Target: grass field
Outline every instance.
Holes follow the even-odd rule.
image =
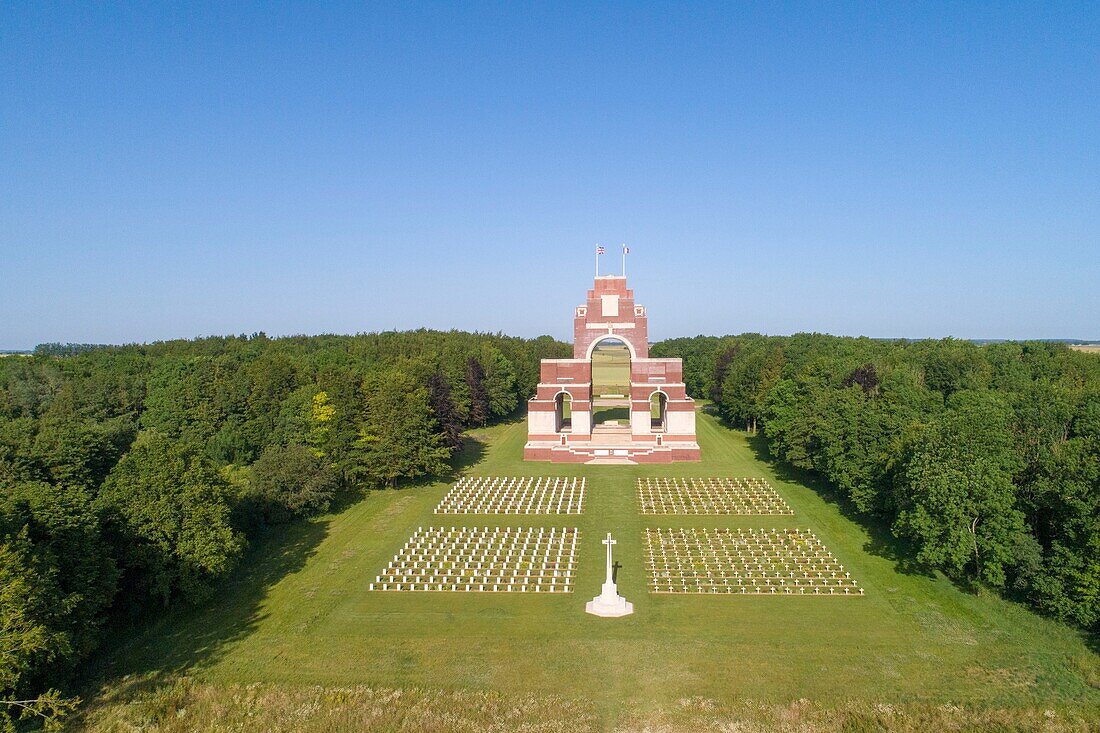
[[[630,361],[628,348],[624,345],[599,344],[592,353],[592,366],[593,394],[597,397],[605,395],[620,395],[629,396],[630,384]]]
[[[170,615],[104,656],[105,697],[89,718],[89,730],[125,730],[119,720],[143,708],[125,705],[156,686],[130,687],[167,672],[188,674],[187,704],[199,711],[205,695],[224,716],[245,715],[229,701],[271,695],[268,711],[327,698],[316,690],[342,688],[343,711],[358,693],[377,702],[379,690],[406,690],[406,702],[424,694],[451,695],[452,721],[463,720],[466,696],[473,696],[469,721],[512,709],[516,728],[529,705],[536,729],[588,730],[645,727],[655,730],[697,730],[724,710],[735,716],[786,716],[792,703],[826,719],[834,708],[880,711],[911,704],[950,715],[950,704],[1008,709],[1014,720],[1049,726],[1053,716],[1076,716],[1079,729],[1100,714],[1100,661],[1079,633],[988,594],[974,595],[908,566],[887,534],[864,528],[825,495],[762,462],[757,442],[701,413],[697,424],[704,462],[671,466],[557,466],[521,462],[526,423],[520,421],[479,431],[468,453],[469,472],[484,475],[585,475],[590,488],[583,516],[435,517],[431,512],[450,484],[377,492],[331,516],[281,530],[253,549],[244,568],[206,609]],[[865,597],[658,596],[646,593],[641,530],[645,527],[800,527],[812,529],[866,591]],[[368,592],[367,585],[418,525],[578,526],[581,532],[576,593],[564,595]],[[636,476],[766,476],[795,511],[792,517],[640,517],[636,511]],[[609,620],[585,615],[584,602],[598,593],[603,573],[601,536],[615,532],[619,590],[636,607],[634,616]],[[334,713],[325,730],[370,727]],[[378,728],[430,729],[411,717]],[[550,708],[578,716],[555,729]],[[457,723],[437,730],[465,729]]]

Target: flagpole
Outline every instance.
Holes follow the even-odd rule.
[[[597,243],[595,251],[595,277],[598,278],[599,276],[599,246]]]
[[[626,246],[624,242],[621,246],[622,252],[622,276],[625,280],[626,274]]]

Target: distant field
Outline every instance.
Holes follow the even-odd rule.
[[[1100,343],[1094,343],[1090,344],[1078,344],[1070,345],[1071,349],[1084,352],[1095,353],[1100,353]]]
[[[750,438],[698,413],[703,463],[668,466],[576,466],[523,463],[524,421],[478,431],[470,474],[495,476],[552,475],[588,477],[586,512],[578,516],[477,516],[463,522],[431,514],[450,484],[377,492],[337,514],[279,530],[255,548],[235,579],[204,609],[178,612],[118,644],[102,661],[108,680],[83,729],[92,731],[221,729],[266,730],[644,730],[800,730],[961,729],[981,729],[1090,730],[1100,714],[1100,660],[1078,632],[988,594],[972,595],[942,578],[912,569],[887,533],[859,525],[834,501],[762,461]],[[642,549],[644,527],[796,527],[811,529],[867,592],[863,598],[649,595]],[[579,527],[577,592],[564,595],[370,592],[367,585],[419,525],[474,525]],[[639,516],[635,480],[640,476],[764,476],[794,510],[793,516]],[[619,590],[636,605],[633,617],[600,620],[583,613],[584,601],[598,593],[603,574],[601,536],[615,532]]]
[[[592,364],[593,393],[596,397],[615,394],[629,396],[630,372],[630,360],[629,351],[626,346],[607,346],[599,345],[593,353]]]

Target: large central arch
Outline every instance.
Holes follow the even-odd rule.
[[[610,341],[616,341],[625,344],[629,352],[631,362],[635,361],[638,357],[634,346],[629,339],[621,335],[609,333],[594,340],[589,345],[586,352],[585,359],[591,362],[593,353],[600,343]]]
[[[591,390],[592,399],[590,423],[593,429],[626,429],[630,423],[631,397],[631,370],[634,351],[628,341],[612,336],[607,336],[597,340],[590,346]]]

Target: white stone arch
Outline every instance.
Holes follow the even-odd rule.
[[[635,361],[638,358],[634,347],[630,340],[624,336],[611,333],[602,335],[590,343],[587,349],[585,359],[591,362],[594,350],[599,343],[609,340],[615,340],[624,343],[628,349],[631,362]]]
[[[554,394],[552,399],[556,402],[558,396],[564,394],[568,396],[572,402],[573,398],[574,399],[573,395],[566,388],[561,388]]]
[[[656,388],[647,396],[647,408],[646,413],[650,419],[650,424],[652,429],[652,408],[654,396],[660,395],[665,399],[661,405],[660,414],[661,431],[668,431],[668,406],[670,399],[669,395],[662,388]]]
[[[566,389],[560,389],[554,395],[553,399],[554,409],[554,429],[556,433],[562,433],[565,427],[564,408],[565,400],[568,399],[570,408],[569,427],[572,428],[572,420],[574,396]],[[562,400],[559,406],[559,398]]]

